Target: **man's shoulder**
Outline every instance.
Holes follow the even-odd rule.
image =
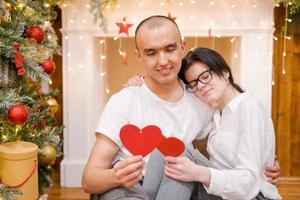
[[[195,106],[202,108],[208,109],[212,109],[211,106],[208,106],[210,105],[198,97],[194,94],[187,92],[186,93],[187,97],[188,95],[189,100],[191,103],[192,104]]]
[[[143,90],[139,87],[126,87],[122,89],[116,93],[115,93],[110,97],[110,101],[130,101],[136,99],[141,92]]]

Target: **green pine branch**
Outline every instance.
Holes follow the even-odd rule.
[[[11,189],[7,187],[2,184],[0,184],[0,199],[7,200],[11,200],[15,199],[16,196],[21,196],[22,194],[22,192],[16,189]]]

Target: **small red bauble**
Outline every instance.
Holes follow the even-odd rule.
[[[41,65],[46,73],[49,74],[51,74],[55,69],[55,64],[52,60],[48,59],[44,60],[41,64]]]
[[[24,105],[15,105],[11,107],[8,111],[8,119],[15,124],[22,124],[27,121],[28,117],[29,117],[29,113],[27,109]]]
[[[38,26],[33,26],[29,27],[26,31],[26,37],[28,38],[32,38],[36,40],[38,42],[36,43],[41,43],[44,39],[44,31]]]

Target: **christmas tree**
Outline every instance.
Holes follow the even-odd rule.
[[[56,157],[61,156],[61,135],[63,127],[56,125],[56,121],[53,114],[57,111],[58,105],[56,101],[53,97],[58,94],[58,91],[52,90],[45,91],[42,86],[47,85],[51,81],[49,77],[55,69],[55,64],[52,60],[54,54],[60,54],[60,48],[57,44],[57,36],[52,26],[52,23],[56,16],[57,5],[66,5],[65,0],[56,1],[52,0],[5,0],[0,2],[0,144],[15,141],[25,141],[35,143],[38,147],[38,166],[39,188],[40,193],[51,184],[51,173],[54,168],[50,166],[55,162]],[[14,195],[20,194],[16,188],[12,188],[0,182],[0,199],[12,199]]]

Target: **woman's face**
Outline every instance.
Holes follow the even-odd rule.
[[[185,77],[186,79],[189,83],[194,80],[198,80],[196,86],[196,90],[195,94],[200,98],[206,102],[210,104],[218,102],[220,102],[225,90],[229,83],[227,73],[224,73],[224,77],[220,77],[215,73],[205,64],[201,62],[195,62],[195,63],[191,65],[189,69],[185,72]],[[202,81],[203,83],[200,82]]]

